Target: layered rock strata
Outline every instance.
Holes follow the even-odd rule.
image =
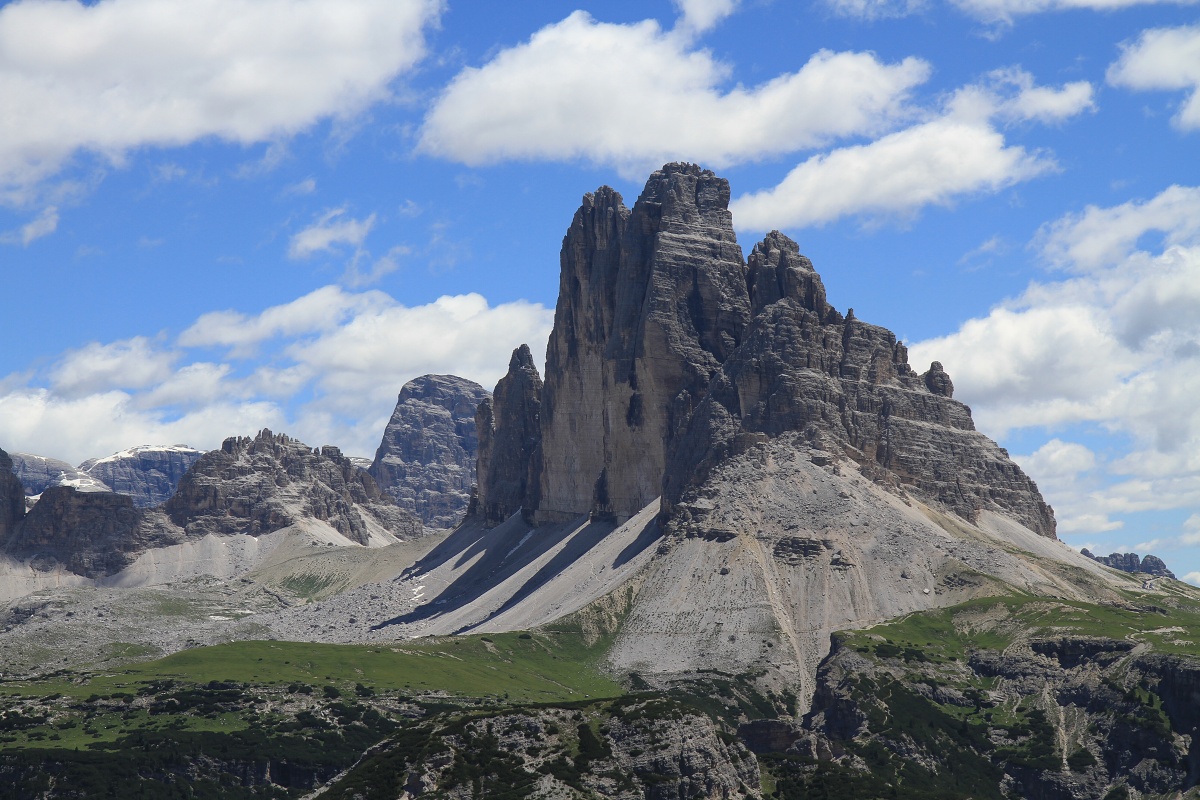
[[[356,466],[335,447],[312,448],[284,434],[276,434],[264,429],[255,437],[230,437],[219,449],[202,455],[180,482],[176,493],[163,507],[173,523],[186,530],[189,536],[211,533],[260,535],[292,525],[304,518],[322,520],[349,539],[363,545],[371,542],[372,527],[382,527],[401,540],[419,535],[423,529],[416,517],[396,506],[369,474]]]
[[[537,508],[541,462],[541,432],[540,413],[543,384],[527,345],[522,345],[513,352],[507,374],[499,381],[491,398],[485,398],[478,406],[476,425],[479,437],[476,498],[473,512],[482,516],[489,527],[499,524],[519,510]]]
[[[840,313],[828,303],[821,278],[791,239],[774,231],[743,262],[728,208],[729,183],[694,165],[671,164],[654,173],[631,211],[608,186],[586,195],[563,241],[559,298],[547,355],[547,377],[540,403],[541,447],[526,455],[514,442],[489,441],[488,463],[527,464],[539,471],[537,496],[524,497],[521,507],[538,523],[559,522],[584,514],[623,521],[661,495],[665,517],[678,520],[681,531],[704,528],[703,513],[697,500],[714,465],[782,434],[799,434],[804,446],[856,461],[863,473],[898,490],[913,491],[974,522],[983,511],[1001,511],[1042,536],[1055,537],[1054,516],[1035,486],[1002,449],[974,428],[969,408],[953,398],[954,385],[939,362],[920,375],[908,363],[907,350],[889,330]],[[511,501],[491,517],[512,509]]]
[[[369,471],[377,483],[403,509],[415,515],[429,528],[449,528],[457,524],[467,511],[475,478],[478,447],[475,416],[479,405],[489,394],[483,387],[466,379],[445,375],[425,375],[404,384]]]
[[[171,497],[184,474],[204,453],[185,445],[163,446],[148,445],[136,447],[102,458],[86,460],[78,467],[80,472],[102,483],[115,492],[132,497],[135,507],[148,508],[160,505]]]
[[[920,376],[909,366],[906,349],[889,330],[857,320],[851,311],[844,317],[828,304],[819,276],[791,239],[773,231],[750,254],[747,278],[755,311],[740,347],[721,365],[683,431],[675,439],[664,482],[664,511],[689,524],[702,524],[702,513],[687,510],[714,465],[764,440],[790,432],[803,433],[809,444],[851,457],[870,476],[916,491],[974,522],[983,510],[1002,511],[1043,536],[1055,536],[1054,516],[1031,481],[997,444],[975,430],[968,407],[952,399],[953,385],[938,362]]]

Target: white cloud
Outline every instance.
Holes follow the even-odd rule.
[[[256,315],[252,316],[229,310],[206,313],[180,335],[179,344],[184,347],[225,347],[245,349],[276,337],[295,337],[332,330],[354,316],[390,306],[395,302],[387,295],[381,292],[349,293],[336,286],[325,286],[286,304],[271,307]]]
[[[344,244],[356,249],[360,248],[374,226],[377,216],[373,214],[362,220],[346,217],[346,207],[326,211],[313,224],[293,235],[289,243],[288,256],[293,259],[304,259],[318,253],[327,253]]]
[[[1060,438],[1023,460],[1057,509],[1067,509],[1065,530],[1106,530],[1118,515],[1158,510],[1200,507],[1200,367],[1200,233],[1193,218],[1179,210],[1197,198],[1197,188],[1171,187],[1151,200],[1103,209],[1093,208],[1050,225],[1040,240],[1046,258],[1076,271],[1062,280],[1030,285],[1022,295],[993,309],[986,317],[967,321],[953,334],[910,346],[915,365],[939,359],[955,380],[956,396],[971,405],[981,430],[998,437],[1020,427],[1059,430],[1084,423],[1114,451],[1085,478],[1064,477],[1058,466],[1083,452]],[[1141,231],[1159,229],[1168,243],[1159,253],[1132,249]]]
[[[419,61],[425,55],[424,29],[438,20],[439,0],[192,0],[183,14],[177,5],[149,0],[112,0],[86,5],[77,1],[17,0],[0,8],[0,96],[5,97],[5,112],[0,117],[0,197],[18,203],[37,182],[58,172],[76,151],[88,150],[118,162],[128,150],[141,146],[176,146],[210,135],[241,144],[269,141],[303,130],[321,118],[350,115],[388,94],[388,83]]]
[[[1052,159],[1007,143],[993,121],[995,117],[1028,121],[1062,120],[1091,107],[1091,85],[1084,83],[1053,89],[1034,86],[1031,76],[1021,70],[1010,70],[989,74],[989,86],[967,86],[955,93],[940,116],[863,145],[847,147],[812,157],[795,168],[775,187],[739,197],[730,206],[739,229],[756,230],[821,225],[846,216],[858,215],[906,217],[929,205],[947,205],[961,197],[981,192],[993,192],[1057,169]]]
[[[888,19],[901,17],[920,12],[928,7],[926,0],[827,0],[827,4],[837,13],[844,16],[866,20]]]
[[[1162,28],[1143,31],[1137,41],[1123,46],[1121,57],[1108,69],[1107,78],[1110,84],[1138,90],[1189,90],[1190,92],[1172,121],[1183,130],[1200,130],[1200,25],[1174,28]]]
[[[674,4],[680,9],[682,16],[679,24],[685,31],[700,33],[712,28],[735,11],[738,5],[738,0],[673,0]]]
[[[352,293],[332,285],[251,316],[227,310],[204,315],[171,346],[141,338],[90,346],[66,353],[42,375],[12,375],[0,381],[0,447],[79,461],[140,443],[186,442],[201,448],[215,448],[226,436],[251,433],[264,426],[287,432],[313,445],[336,443],[349,453],[371,454],[376,447],[399,390],[406,381],[425,373],[458,374],[491,388],[506,369],[512,349],[526,342],[541,356],[552,322],[553,310],[523,301],[492,305],[479,295],[446,296],[424,306],[406,307],[379,291]],[[213,347],[230,348],[223,358],[200,357]]]
[[[292,197],[308,195],[314,193],[317,187],[316,182],[314,178],[310,177],[285,187],[282,193],[285,197]]]
[[[18,230],[0,234],[0,243],[9,244],[20,244],[26,246],[38,239],[51,234],[57,229],[59,218],[57,207],[51,206],[46,208],[35,218]]]
[[[867,53],[819,51],[797,72],[779,76],[757,87],[721,89],[730,71],[707,51],[691,49],[690,38],[662,31],[654,20],[628,25],[599,23],[581,11],[535,33],[528,42],[502,51],[483,67],[463,69],[435,102],[422,125],[418,150],[473,165],[511,159],[586,160],[613,165],[633,176],[670,160],[693,160],[718,168],[772,155],[819,146],[838,138],[882,131],[909,114],[905,106],[909,91],[929,78],[929,65],[914,57],[888,66]]]
[[[1087,207],[1083,213],[1069,215],[1043,228],[1039,235],[1043,253],[1055,265],[1082,270],[1090,270],[1113,265],[1130,255],[1143,235],[1153,230],[1165,234],[1167,245],[1184,244],[1195,241],[1200,237],[1200,187],[1184,187],[1176,185],[1170,187],[1148,201],[1131,201],[1111,208]]]
[[[170,374],[176,355],[160,350],[146,337],[136,337],[107,344],[91,343],[82,348],[67,352],[52,369],[49,376],[51,384],[57,393],[67,397],[74,397],[112,389],[141,389],[163,380]]]
[[[1194,585],[1200,586],[1200,572],[1194,572],[1196,571],[1185,574],[1182,578],[1183,581],[1190,583]]]

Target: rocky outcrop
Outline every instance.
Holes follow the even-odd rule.
[[[7,452],[0,450],[0,546],[7,542],[14,528],[25,517],[25,491],[21,481],[13,471],[13,461]]]
[[[606,186],[585,197],[562,244],[559,298],[547,354],[547,377],[542,405],[542,470],[537,518],[541,522],[565,520],[584,512],[623,519],[635,513],[659,495],[669,441],[707,385],[710,377],[739,344],[750,312],[742,255],[731,226],[728,182],[694,165],[670,164],[652,174],[632,211],[625,207],[619,194]]]
[[[984,509],[1003,512],[1044,536],[1055,537],[1054,515],[1032,482],[999,446],[975,430],[968,407],[952,399],[952,382],[936,361],[925,375],[917,375],[908,364],[906,349],[889,330],[857,320],[851,309],[844,318],[826,302],[820,278],[792,240],[774,231],[755,247],[749,260],[748,282],[754,290],[755,314],[740,345],[720,367],[681,434],[674,441],[664,483],[664,513],[678,517],[684,525],[703,524],[687,509],[714,465],[762,441],[795,431],[811,445],[850,457],[869,476],[934,500],[973,522]]]
[[[457,524],[466,512],[474,483],[478,445],[475,417],[478,406],[489,394],[481,386],[463,378],[445,375],[426,375],[408,382],[402,389],[369,472],[381,488],[393,498],[400,507],[415,515],[429,528],[449,528]]]
[[[184,536],[160,512],[139,512],[128,496],[109,492],[83,492],[68,486],[49,487],[13,534],[4,542],[3,553],[15,558],[29,560],[36,569],[47,571],[61,567],[76,574],[94,578],[115,573],[132,563],[137,554],[148,549],[178,543]]]
[[[112,489],[102,480],[76,468],[64,461],[39,455],[13,452],[12,457],[13,469],[23,485],[27,496],[39,495],[48,488],[60,486],[69,486],[81,492],[108,492]]]
[[[1136,553],[1113,553],[1108,556],[1096,556],[1085,548],[1080,552],[1085,556],[1114,569],[1135,574],[1144,574],[1175,579],[1175,575],[1160,558],[1150,554],[1141,559]]]
[[[260,535],[292,525],[308,517],[324,521],[350,540],[366,545],[381,528],[401,540],[421,534],[421,525],[412,515],[396,506],[369,474],[357,467],[334,446],[313,449],[283,434],[276,434],[264,429],[255,437],[233,437],[225,440],[221,449],[204,454],[181,480],[176,493],[163,507],[172,521],[193,536],[208,533]]]
[[[478,482],[474,513],[483,517],[487,526],[498,525],[520,509],[537,509],[540,472],[541,442],[540,412],[543,384],[527,345],[521,345],[512,355],[507,374],[499,381],[491,398],[485,398],[479,405],[475,420],[479,438],[477,477]]]
[[[163,446],[148,445],[136,447],[102,458],[85,461],[79,467],[79,472],[102,483],[115,492],[129,496],[137,508],[148,508],[160,505],[170,498],[184,474],[204,453],[185,445]]]

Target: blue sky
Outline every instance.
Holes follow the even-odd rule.
[[[892,329],[909,344],[915,367],[942,360],[979,424],[1031,472],[1058,513],[1060,537],[1079,548],[1153,551],[1200,583],[1200,36],[1196,4],[1123,0],[700,0],[589,3],[407,0],[193,0],[185,6],[163,0],[17,0],[0,6],[0,256],[7,347],[0,351],[0,447],[79,461],[143,443],[185,443],[205,448],[264,426],[371,456],[402,383],[424,372],[453,372],[492,386],[518,343],[543,350],[556,296],[560,239],[583,193],[609,183],[633,202],[648,172],[670,159],[701,162],[732,181],[734,222],[745,251],[769,228],[785,230],[817,265],[835,306]]]

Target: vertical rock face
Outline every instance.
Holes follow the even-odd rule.
[[[542,469],[537,521],[562,521],[582,513],[628,517],[659,495],[669,439],[686,418],[721,363],[736,349],[751,312],[742,254],[730,223],[728,182],[692,164],[670,164],[653,174],[631,212],[617,192],[606,187],[586,196],[565,237],[561,253],[560,292],[547,357],[547,376],[542,405]]]
[[[489,527],[499,524],[521,508],[531,513],[538,505],[541,445],[540,413],[543,384],[527,344],[514,350],[507,374],[499,381],[491,398],[485,398],[479,405],[476,417],[476,428],[479,436],[476,511]]]
[[[48,571],[60,565],[73,573],[93,578],[118,572],[134,560],[137,554],[147,549],[176,543],[182,538],[181,532],[171,526],[160,512],[140,512],[134,505],[130,497],[109,492],[81,492],[69,486],[48,487],[15,534],[5,545],[5,552],[20,558],[29,558],[34,567]]]
[[[25,491],[21,481],[13,471],[13,461],[5,451],[0,450],[0,546],[4,545],[8,540],[14,528],[23,518],[25,514]]]
[[[752,288],[756,312],[740,345],[720,367],[684,431],[676,438],[664,481],[664,512],[680,516],[684,525],[703,523],[689,516],[687,497],[699,487],[715,465],[757,443],[790,432],[800,432],[810,446],[839,451],[858,462],[865,473],[880,480],[912,488],[973,521],[981,510],[1001,510],[1040,534],[1054,537],[1054,518],[1034,484],[995,442],[975,431],[968,407],[951,399],[953,384],[937,362],[922,376],[908,366],[906,349],[888,330],[859,321],[850,310],[844,318],[826,302],[820,279],[793,241],[775,231],[753,249],[747,281]]]
[[[317,451],[285,435],[263,430],[255,438],[237,437],[227,438],[220,449],[203,455],[181,481],[174,496],[163,507],[173,522],[193,537],[210,533],[260,535],[289,526],[307,517],[324,521],[355,543],[369,544],[373,525],[403,539],[421,534],[421,524],[411,515],[396,507],[369,475],[343,456],[337,447],[326,446]]]
[[[85,461],[79,467],[79,471],[101,482],[115,492],[132,497],[135,507],[148,508],[162,504],[171,497],[184,474],[203,455],[202,451],[184,445],[164,446],[147,445],[132,448],[106,457]]]
[[[25,488],[26,495],[39,495],[48,488],[60,486],[69,486],[81,492],[107,492],[112,489],[102,480],[88,474],[83,470],[77,469],[68,463],[57,459],[27,453],[13,453],[11,456],[13,464],[13,470]]]
[[[478,445],[475,416],[479,405],[489,393],[476,383],[455,376],[427,375],[411,380],[403,387],[369,472],[382,489],[392,497],[400,507],[414,514],[429,528],[449,528],[458,523],[468,508],[474,482]]]

